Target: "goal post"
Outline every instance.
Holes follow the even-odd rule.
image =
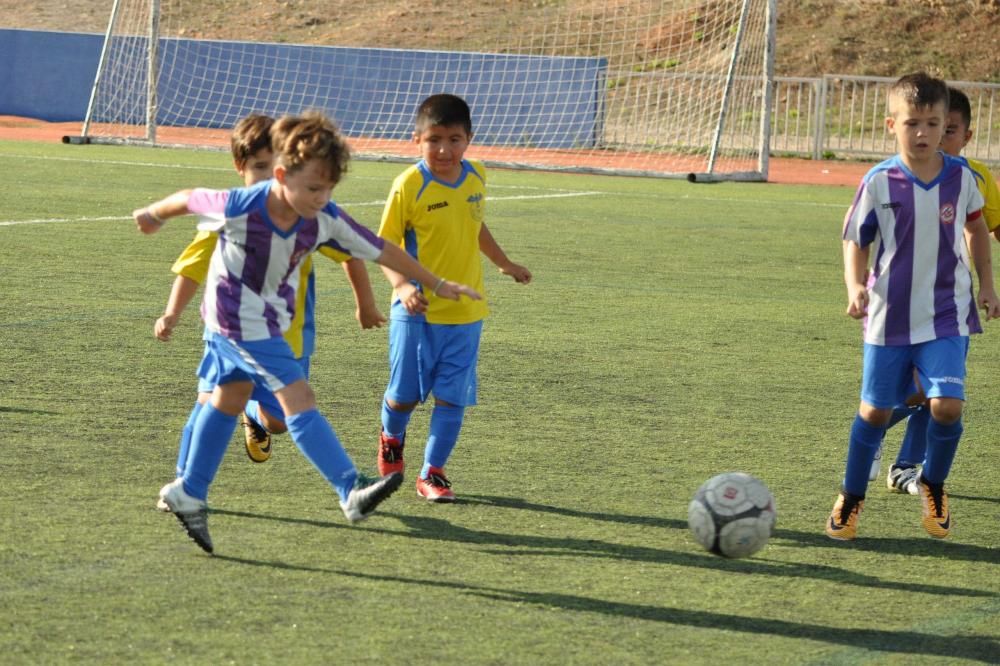
[[[275,116],[320,108],[338,123],[359,158],[412,160],[416,154],[409,140],[415,108],[425,96],[443,91],[464,96],[472,108],[475,137],[469,155],[499,166],[713,180],[767,180],[777,0],[568,0],[519,3],[516,15],[504,16],[505,3],[480,3],[487,13],[476,17],[484,29],[460,43],[434,42],[431,35],[407,41],[403,30],[389,47],[386,34],[329,36],[309,45],[229,40],[207,4],[197,0],[115,0],[81,135],[74,143],[134,143],[150,145],[227,146],[229,128],[251,111]]]

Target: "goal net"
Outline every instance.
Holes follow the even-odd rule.
[[[395,1],[371,0],[359,9],[387,14],[393,34],[361,34],[348,26],[360,11],[355,2],[280,3],[274,10],[293,12],[316,29],[312,45],[246,41],[247,35],[230,35],[217,4],[194,0],[115,0],[83,129],[76,141],[211,146],[227,146],[229,128],[251,111],[277,116],[317,108],[334,118],[349,139],[355,157],[414,160],[416,153],[410,139],[414,112],[422,98],[441,91],[462,95],[472,107],[475,139],[468,155],[501,166],[713,179],[766,180],[776,0],[541,0],[511,3],[485,0],[457,18],[465,29],[441,29],[410,27],[416,19]],[[268,5],[245,0],[226,2],[226,14]],[[273,35],[264,16],[259,32]]]

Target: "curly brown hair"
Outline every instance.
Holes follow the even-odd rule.
[[[278,119],[271,129],[271,144],[277,163],[285,167],[287,171],[294,172],[302,168],[306,162],[313,160],[321,160],[329,178],[336,184],[346,172],[350,156],[349,148],[346,141],[333,121],[318,111],[309,111],[299,116],[289,115]]]
[[[270,130],[275,121],[272,117],[264,114],[252,113],[241,119],[235,126],[231,135],[231,151],[234,162],[242,168],[254,154],[265,148],[271,148]]]

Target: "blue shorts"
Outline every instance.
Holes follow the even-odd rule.
[[[471,406],[476,404],[478,351],[482,328],[482,321],[465,324],[429,324],[424,321],[417,321],[393,319],[390,323],[389,342],[390,380],[384,397],[399,403],[424,402],[431,393],[439,400],[458,406]]]
[[[273,393],[297,381],[308,378],[309,358],[297,359],[286,341],[280,337],[257,341],[234,341],[218,334],[214,334],[206,343],[205,352],[198,370],[200,392],[212,391],[214,386],[239,381],[251,381],[256,385],[252,398],[259,400],[268,412],[279,405]],[[282,413],[279,406],[276,415]]]
[[[864,344],[861,400],[875,408],[888,409],[903,403],[908,394],[913,392],[913,370],[916,369],[922,388],[928,398],[948,398],[965,399],[964,386],[969,340],[968,336],[952,336],[914,345],[892,346]]]

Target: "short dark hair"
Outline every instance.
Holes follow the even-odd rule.
[[[265,114],[252,113],[241,119],[234,128],[231,137],[231,152],[234,161],[242,167],[251,157],[262,149],[271,147],[270,131],[275,119]]]
[[[942,80],[931,76],[923,71],[902,76],[889,88],[889,97],[901,100],[916,108],[922,108],[931,107],[938,104],[943,104],[946,110],[949,106],[948,85]]]
[[[471,137],[472,131],[471,112],[469,106],[462,98],[452,94],[435,94],[425,99],[419,106],[417,111],[415,125],[417,132],[422,132],[430,126],[439,125],[444,126],[461,125]]]
[[[298,116],[285,116],[276,121],[271,131],[271,146],[278,163],[282,165],[290,172],[298,171],[309,161],[315,159],[322,160],[328,178],[337,184],[346,172],[350,154],[347,142],[334,122],[318,111],[310,111]]]
[[[972,118],[970,101],[964,92],[952,87],[948,87],[949,97],[949,112],[958,112],[960,115],[967,131],[970,127]]]

